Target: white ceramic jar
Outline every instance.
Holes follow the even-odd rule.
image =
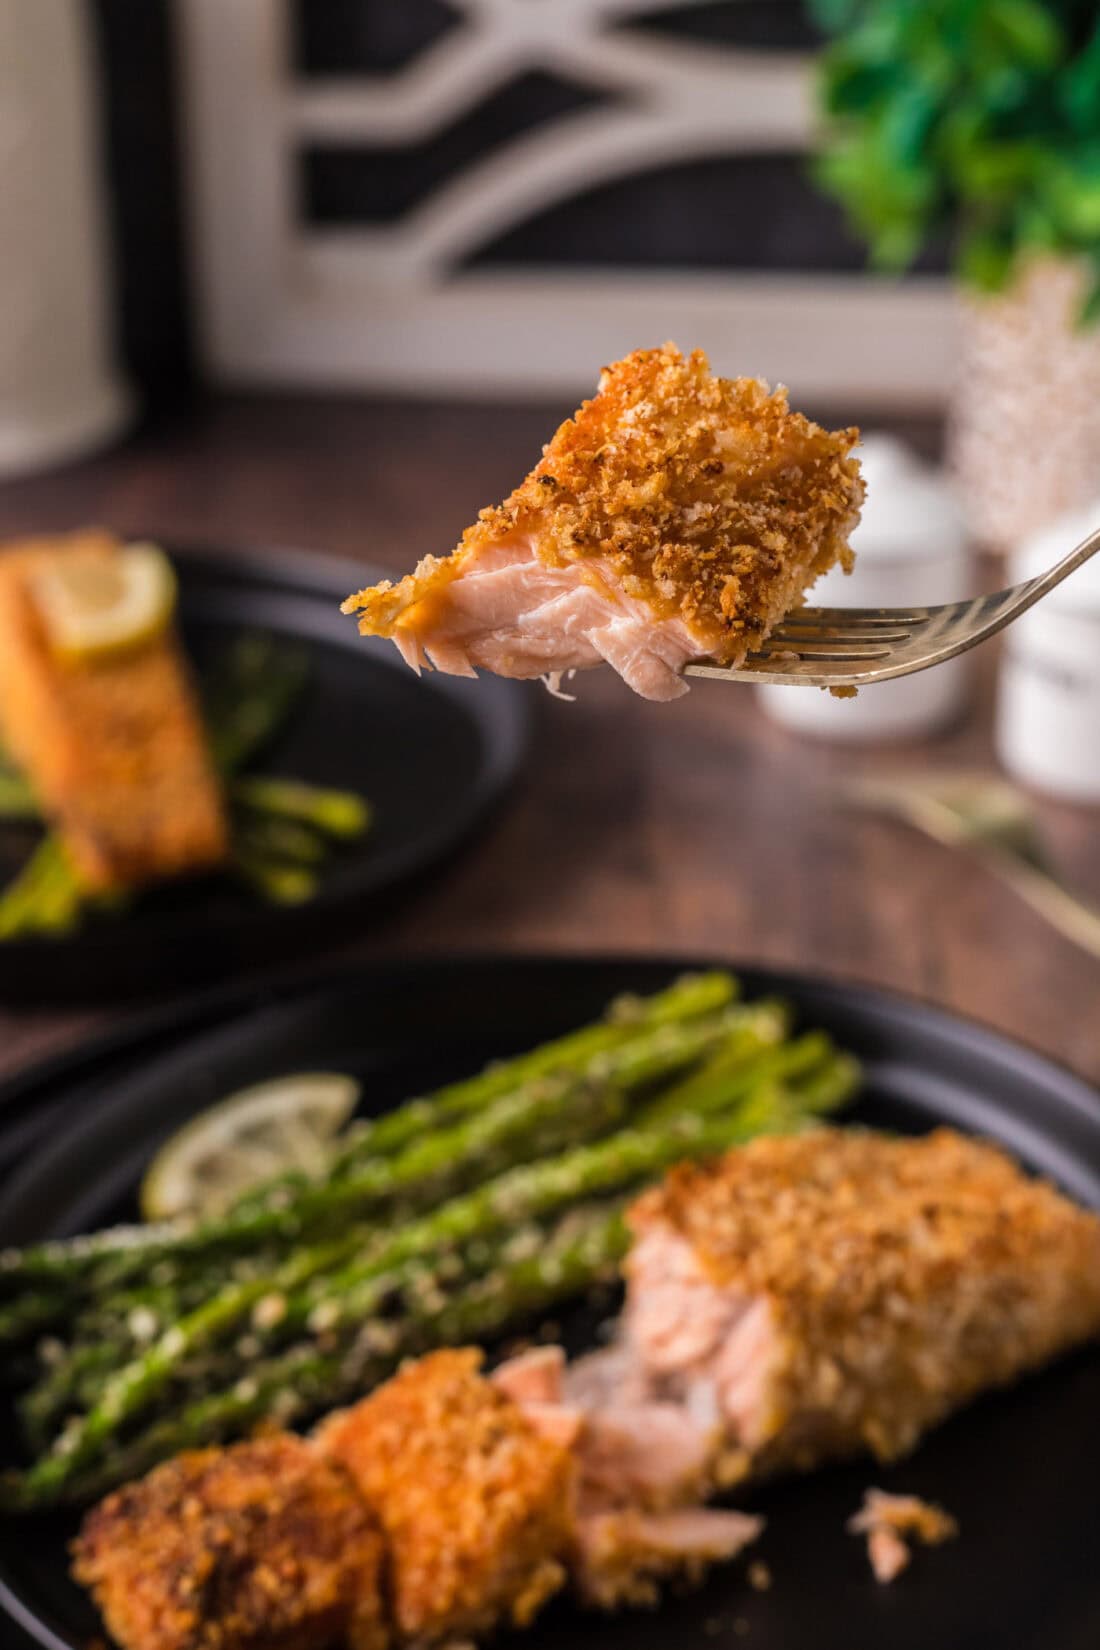
[[[962,599],[973,593],[972,568],[962,514],[946,478],[921,462],[903,444],[887,436],[869,435],[857,451],[868,490],[861,521],[851,539],[857,562],[850,576],[835,569],[813,587],[809,599],[815,605],[845,607],[887,607],[936,604]],[[911,676],[861,689],[856,698],[839,699],[817,688],[768,685],[757,690],[768,713],[789,729],[852,742],[912,737],[931,732],[953,719],[966,703],[969,663],[961,658]]]
[[[113,361],[108,297],[106,213],[98,159],[95,68],[87,9],[73,0],[0,0],[0,473],[4,477],[83,455],[117,433],[129,417],[130,399]]]
[[[1006,768],[1021,781],[1061,799],[1084,803],[1100,803],[1100,558],[1094,558],[1008,628],[999,683],[996,728],[997,751]],[[1069,516],[1022,545],[1011,562],[1011,583],[1026,579],[1045,571],[1100,524],[1100,498],[1092,508]]]

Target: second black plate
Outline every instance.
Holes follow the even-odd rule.
[[[888,1469],[863,1461],[769,1487],[755,1499],[769,1523],[759,1551],[774,1577],[770,1591],[752,1592],[741,1565],[717,1571],[700,1591],[666,1601],[659,1611],[602,1619],[556,1605],[533,1631],[506,1642],[518,1650],[884,1650],[1091,1650],[1100,1640],[1100,1598],[1093,1547],[1100,1522],[1100,1349],[1090,1349],[1003,1394],[983,1399],[933,1434],[913,1457]],[[203,1106],[234,1088],[287,1070],[322,1067],[359,1072],[371,1111],[583,1021],[620,990],[655,990],[683,965],[635,960],[505,959],[368,967],[281,990],[227,1024],[177,1043],[85,1104],[6,1186],[0,1214],[0,1244],[81,1230],[132,1214],[135,1186],[157,1143]],[[908,1132],[943,1123],[994,1137],[1084,1202],[1100,1209],[1100,1101],[1084,1082],[1006,1039],[923,1006],[863,988],[747,971],[747,991],[789,995],[805,1024],[824,1026],[865,1061],[868,1082],[856,1119]],[[95,1614],[65,1575],[70,1520],[27,1521],[0,1530],[0,1607],[49,1650],[80,1650],[95,1630]],[[918,1552],[911,1570],[891,1589],[873,1582],[861,1544],[843,1528],[869,1483],[920,1494],[947,1506],[961,1524],[959,1541],[932,1553]]]
[[[0,998],[17,1001],[97,1000],[158,989],[179,989],[233,977],[244,966],[300,954],[304,946],[331,942],[354,921],[370,920],[384,897],[435,865],[462,841],[499,799],[518,770],[528,737],[530,689],[492,677],[466,681],[436,674],[417,679],[389,644],[365,642],[338,606],[345,595],[377,574],[366,568],[308,555],[195,551],[169,545],[180,581],[182,625],[189,653],[199,666],[241,631],[262,630],[306,645],[310,659],[310,682],[288,725],[257,769],[359,791],[374,807],[374,825],[366,838],[330,861],[316,898],[298,907],[272,907],[224,876],[148,890],[129,910],[89,922],[69,937],[0,943]],[[0,882],[27,856],[27,836],[12,829],[0,832]]]

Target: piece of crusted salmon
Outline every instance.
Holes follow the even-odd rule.
[[[319,1448],[348,1471],[383,1531],[387,1545],[390,1607],[399,1638],[429,1645],[484,1633],[501,1624],[527,1625],[566,1579],[564,1560],[572,1532],[573,1462],[569,1447],[539,1431],[507,1393],[478,1373],[483,1356],[476,1348],[438,1352],[409,1364],[367,1399],[325,1421],[316,1435]]]
[[[42,807],[60,832],[83,885],[94,892],[122,888],[219,864],[228,853],[228,833],[219,784],[213,769],[187,664],[171,630],[118,656],[72,664],[53,658],[33,594],[35,573],[60,561],[99,561],[117,556],[122,545],[107,532],[85,531],[58,538],[20,541],[0,551],[0,734],[11,755],[30,779]]]
[[[831,432],[790,411],[785,391],[751,379],[728,380],[712,375],[701,350],[686,356],[670,344],[637,352],[603,370],[597,393],[557,430],[526,480],[500,506],[483,510],[450,557],[427,556],[410,576],[362,590],[344,602],[344,612],[358,613],[361,633],[392,638],[410,666],[473,676],[480,667],[504,676],[558,680],[568,672],[607,662],[644,698],[667,701],[687,691],[681,668],[693,658],[738,665],[801,600],[806,589],[835,564],[851,567],[848,538],[858,519],[864,488],[852,450],[859,437],[855,428]]]
[[[695,1415],[715,1418],[725,1437],[714,1473],[719,1483],[866,1451],[886,1461],[908,1452],[928,1428],[986,1389],[1006,1384],[1100,1332],[1100,1217],[1077,1206],[990,1144],[941,1128],[922,1138],[900,1139],[849,1129],[822,1128],[798,1137],[760,1138],[709,1164],[683,1164],[636,1202],[630,1216],[635,1242],[626,1263],[628,1286],[624,1322],[627,1344],[656,1391],[685,1402]]]
[[[184,1453],[110,1495],[87,1515],[73,1549],[75,1578],[91,1591],[111,1635],[124,1650],[318,1650],[331,1644],[345,1650],[383,1650],[388,1640],[382,1584],[383,1545],[380,1533],[346,1472],[296,1437],[280,1435],[229,1447]]]

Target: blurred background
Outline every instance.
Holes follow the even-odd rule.
[[[171,0],[0,0],[0,529],[6,538],[92,522],[170,543],[329,552],[395,571],[450,548],[479,508],[506,495],[611,357],[666,339],[707,349],[716,371],[784,382],[801,411],[865,428],[870,495],[854,580],[824,598],[890,605],[953,599],[1044,567],[1100,518],[1100,31],[1095,0]],[[580,680],[577,705],[541,703],[530,769],[513,802],[433,891],[360,934],[364,948],[548,947],[706,951],[880,979],[1003,1024],[1099,1075],[1100,579],[1084,572],[1000,649],[843,704],[804,690],[700,687],[673,709],[636,703],[617,680]],[[61,1021],[14,1014],[3,1024],[12,1059],[56,1038]],[[401,739],[362,705],[363,740]]]

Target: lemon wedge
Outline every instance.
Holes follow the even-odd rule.
[[[139,1196],[143,1218],[157,1222],[187,1215],[202,1217],[220,1214],[245,1192],[269,1178],[294,1170],[319,1179],[330,1165],[334,1138],[353,1112],[361,1090],[357,1079],[343,1073],[294,1073],[237,1092],[196,1116],[161,1148],[146,1173]]]
[[[171,621],[176,601],[176,578],[168,557],[157,546],[142,543],[125,546],[114,556],[59,559],[33,578],[32,597],[44,624],[51,653],[65,662],[77,663],[118,656],[159,637]]]

